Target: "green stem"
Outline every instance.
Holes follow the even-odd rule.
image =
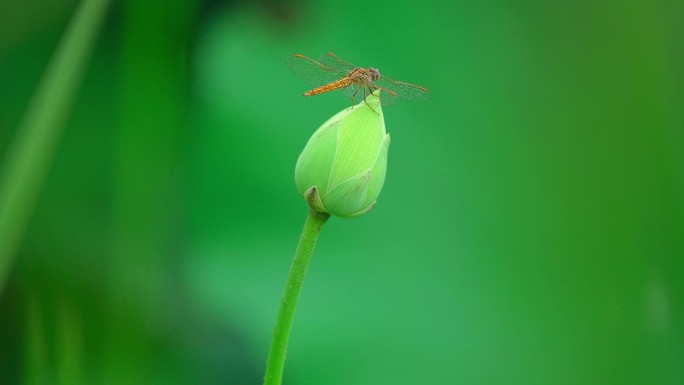
[[[310,210],[304,225],[284,290],[273,333],[267,364],[264,385],[281,385],[283,373],[288,341],[297,305],[309,263],[322,228],[330,215]]]
[[[61,131],[72,105],[98,30],[102,23],[109,0],[83,0],[77,10],[45,71],[19,127],[14,140],[9,147],[0,171],[0,294],[7,277],[15,250],[18,246],[36,202],[47,171],[58,143]]]

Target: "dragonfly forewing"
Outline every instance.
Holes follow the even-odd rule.
[[[336,81],[346,76],[347,72],[312,59],[302,55],[296,54],[288,57],[288,65],[291,71],[296,75],[313,87],[319,87]]]
[[[332,52],[328,52],[321,56],[320,62],[325,65],[329,67],[337,69],[343,72],[347,73],[353,70],[357,67],[333,53]]]

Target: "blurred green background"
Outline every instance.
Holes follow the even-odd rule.
[[[261,384],[275,313],[307,207],[294,188],[293,171],[298,154],[318,125],[349,104],[342,95],[301,96],[309,87],[289,71],[284,59],[293,52],[315,57],[330,50],[360,66],[373,66],[398,79],[423,85],[433,91],[431,103],[387,106],[384,119],[393,139],[386,183],[375,210],[356,220],[331,219],[322,233],[304,288],[290,344],[284,384],[348,385],[353,384],[683,384],[684,380],[684,60],[684,3],[663,1],[427,1],[423,2],[257,1],[130,1],[111,2],[40,195],[0,296],[0,384]],[[0,3],[0,163],[4,158],[44,70],[79,2],[71,0],[54,2],[9,0]]]

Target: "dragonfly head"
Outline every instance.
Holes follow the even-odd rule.
[[[375,81],[379,79],[380,77],[380,73],[378,69],[374,68],[369,68],[369,72],[371,77],[371,81]]]

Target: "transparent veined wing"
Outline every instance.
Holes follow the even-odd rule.
[[[300,54],[296,54],[288,57],[287,63],[292,72],[310,85],[310,86],[317,87],[336,81],[346,76],[348,72],[339,68],[333,67],[312,59]]]
[[[372,90],[368,86],[364,85],[359,85],[353,84],[353,85],[346,87],[343,92],[345,96],[352,99],[352,103],[362,101],[366,97],[372,94]]]
[[[327,66],[331,67],[336,68],[346,73],[357,68],[357,67],[333,53],[332,52],[328,52],[321,56],[320,62]]]
[[[349,97],[350,98],[355,98],[360,95],[362,98],[363,96],[363,90],[361,90],[361,86],[356,85],[353,85],[346,87],[343,92],[345,96]]]
[[[387,89],[383,88],[380,91],[380,101],[383,106],[387,106],[396,103],[397,100],[396,93]]]
[[[381,95],[381,102],[386,105],[395,101],[393,99],[414,102],[423,102],[428,101],[431,97],[430,91],[424,87],[417,85],[395,80],[382,74],[379,79],[373,83],[384,92]],[[384,97],[387,101],[383,100]]]

